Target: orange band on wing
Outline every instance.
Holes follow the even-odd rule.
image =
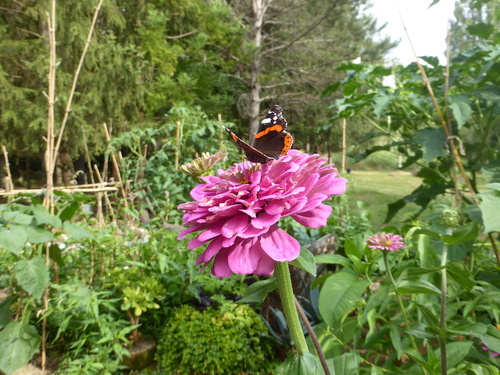
[[[274,125],[256,134],[256,138],[260,138],[265,135],[272,131],[276,131],[279,132],[283,131],[283,126],[281,125]]]
[[[293,138],[291,134],[287,134],[284,139],[284,146],[281,152],[281,155],[286,155],[287,153],[291,148],[293,144]]]

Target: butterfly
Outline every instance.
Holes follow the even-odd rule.
[[[292,135],[286,132],[287,122],[282,113],[282,108],[276,104],[269,110],[267,115],[261,122],[258,132],[256,133],[255,140],[252,146],[242,140],[233,132],[224,126],[225,130],[229,133],[232,138],[244,152],[248,161],[264,164],[272,160],[278,159],[281,155],[286,155],[293,145],[293,139]]]

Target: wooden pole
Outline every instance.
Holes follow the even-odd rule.
[[[14,189],[13,182],[11,174],[9,161],[8,157],[8,153],[6,147],[2,144],[2,149],[3,153],[5,166],[6,176],[6,190],[9,191],[13,191]]]
[[[122,180],[118,162],[114,153],[115,152],[110,152],[111,157],[114,169],[115,169],[117,175],[117,179],[119,184],[119,188],[122,195],[124,199],[124,204],[126,208],[128,208],[128,204],[126,191]],[[110,133],[109,132],[106,123],[103,123],[103,127],[105,132],[106,139],[108,143],[111,141]]]

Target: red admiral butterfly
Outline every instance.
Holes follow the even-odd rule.
[[[269,111],[267,115],[262,121],[252,146],[242,140],[234,133],[224,126],[225,130],[230,134],[233,139],[244,152],[248,161],[264,164],[272,160],[277,159],[282,155],[286,155],[292,146],[293,142],[293,136],[285,131],[287,127],[287,122],[282,115],[282,108],[276,104]]]

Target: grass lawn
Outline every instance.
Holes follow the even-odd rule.
[[[410,172],[400,171],[372,171],[354,170],[348,177],[349,181],[347,190],[352,202],[361,201],[365,203],[365,209],[371,213],[371,222],[374,231],[380,230],[384,225],[384,220],[388,210],[387,205],[409,194],[420,185],[421,179],[413,176]],[[410,217],[419,210],[419,206],[412,203],[405,206],[388,224],[392,224],[397,225]]]

